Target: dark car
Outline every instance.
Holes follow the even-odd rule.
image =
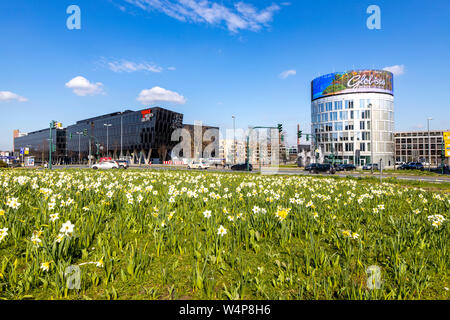
[[[356,170],[356,166],[352,164],[341,164],[336,167],[336,171],[349,171]]]
[[[362,169],[365,170],[372,170],[372,165],[374,170],[378,170],[378,164],[376,163],[372,164],[368,164],[364,165]]]
[[[22,167],[21,163],[19,162],[12,162],[14,163],[9,163],[8,166],[10,168],[17,168]]]
[[[414,162],[410,164],[410,166],[412,170],[417,170],[424,171],[424,165],[422,163],[418,162]]]
[[[247,171],[247,163],[242,163],[244,164],[238,164],[231,166],[231,170],[236,171]],[[250,163],[249,165],[249,171],[252,171],[253,169],[253,167]]]
[[[127,169],[129,166],[129,162],[126,160],[117,160],[115,161],[119,164],[119,168],[122,169]]]
[[[333,174],[337,173],[336,172],[335,168],[330,164],[321,164],[315,163],[308,166],[304,169],[312,173],[317,173],[315,174],[322,172]]]
[[[424,167],[422,163],[418,162],[410,162],[405,164],[404,164],[399,167],[398,169],[401,170],[417,170],[424,171],[425,168]]]

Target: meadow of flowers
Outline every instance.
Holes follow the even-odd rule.
[[[382,184],[339,178],[288,177],[245,174],[201,173],[178,171],[121,171],[99,172],[81,170],[47,171],[2,170],[0,174],[0,298],[75,299],[449,299],[449,194],[389,184]],[[67,268],[75,266],[79,269],[79,289],[69,287]]]

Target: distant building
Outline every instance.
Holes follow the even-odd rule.
[[[94,158],[109,156],[115,158],[126,157],[134,163],[145,163],[154,159],[167,160],[171,150],[178,142],[170,140],[175,129],[182,128],[183,114],[157,107],[135,111],[127,110],[123,112],[116,112],[78,121],[74,125],[70,125],[66,128],[52,129],[52,138],[56,148],[52,155],[52,163],[70,163],[87,162],[89,153]],[[23,134],[17,130],[14,131],[14,151],[18,154],[21,148],[29,148],[30,156],[34,156],[37,164],[48,161],[49,157],[49,128],[41,130]]]
[[[431,166],[439,166],[442,162],[442,153],[444,149],[443,140],[444,132],[450,132],[450,130],[442,131],[444,130],[430,130],[430,134],[426,131],[414,131],[396,132],[394,136],[395,138],[395,157],[397,162],[428,162],[431,155]],[[444,163],[449,164],[449,160],[447,157]]]
[[[246,158],[246,142],[238,140],[234,141],[233,139],[224,139],[220,141],[219,152],[219,158],[225,159],[226,163],[231,164],[244,163]]]
[[[205,158],[205,155],[203,153],[209,145],[213,144],[214,148],[211,152],[211,158],[215,158],[219,156],[218,153],[216,156],[216,149],[220,149],[219,136],[219,127],[215,127],[203,125],[201,127],[201,142],[202,140],[201,150],[197,150],[199,154],[196,154],[195,149],[195,125],[191,124],[183,124],[183,129],[188,130],[191,138],[191,158]],[[208,139],[205,135],[207,132],[212,135],[216,137],[217,140]]]
[[[34,157],[36,164],[41,164],[49,161],[49,150],[50,128],[30,132],[26,134],[21,134],[14,138],[14,151],[15,155],[25,157],[23,156]],[[63,163],[66,158],[66,130],[62,128],[52,129],[52,142],[55,147],[55,149],[52,155],[52,162],[57,163]],[[28,154],[25,154],[24,150],[28,150]]]

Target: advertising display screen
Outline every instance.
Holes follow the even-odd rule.
[[[446,157],[450,157],[450,132],[444,132],[444,139],[445,155]]]
[[[362,70],[358,71],[353,71],[332,73],[318,78],[312,81],[311,90],[311,94],[312,100],[334,95],[351,93],[366,92],[385,93],[393,95],[393,75],[390,71],[368,70]]]

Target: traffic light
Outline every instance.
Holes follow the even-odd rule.
[[[88,135],[88,130],[86,129],[83,130],[83,135],[86,136]]]
[[[278,130],[280,134],[283,130],[283,125],[282,124],[278,124]]]
[[[71,134],[73,133],[70,133],[69,140],[72,140],[73,135]]]
[[[309,135],[306,135],[306,141],[309,141]]]
[[[302,131],[298,131],[298,138],[301,139],[302,137]]]

